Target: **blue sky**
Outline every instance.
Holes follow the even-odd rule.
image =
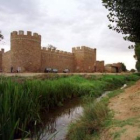
[[[106,64],[110,63],[121,62],[125,63],[128,69],[135,68],[135,61],[133,57],[134,53],[134,50],[129,50],[128,47],[131,43],[123,40],[123,35],[119,34],[114,31],[108,29],[109,22],[107,16],[108,11],[102,6],[101,0],[70,0],[72,1],[64,0],[27,0],[29,1],[23,0],[0,0],[0,25],[0,29],[5,38],[0,44],[0,48],[4,48],[7,52],[10,48],[10,32],[19,30],[30,31],[39,33],[42,37],[42,47],[46,46],[49,44],[51,44],[58,48],[57,49],[66,51],[71,52],[71,47],[84,46],[88,46],[92,48],[97,48],[97,60],[104,60]]]

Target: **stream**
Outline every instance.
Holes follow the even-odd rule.
[[[43,129],[38,133],[42,133],[41,134],[39,137],[40,140],[64,140],[67,132],[67,129],[70,123],[76,119],[82,114],[83,110],[82,103],[80,98],[76,98],[66,102],[65,104],[64,102],[64,106],[58,108],[50,111],[48,115],[47,113],[48,116],[44,116],[43,121],[45,124],[45,128],[41,128]]]
[[[65,136],[66,136],[69,124],[74,121],[82,115],[83,109],[83,104],[84,104],[81,100],[83,99],[77,98],[66,102],[66,103],[63,104],[65,105],[56,109],[51,110],[48,115],[44,115],[43,121],[45,125],[45,127],[39,132],[41,135],[39,137],[40,140],[65,140]],[[96,99],[98,103],[99,100],[100,102],[100,99],[106,96],[109,92],[110,91],[107,91],[98,98]]]

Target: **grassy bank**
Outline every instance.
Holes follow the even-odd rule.
[[[112,90],[130,81],[135,81],[139,79],[139,76],[135,75],[127,75],[129,76],[123,75],[104,75],[102,76],[90,76],[86,77],[82,76],[58,77],[54,78],[50,80],[49,79],[45,80],[45,79],[41,80],[37,79],[32,80],[26,79],[22,80],[18,77],[10,78],[0,77],[0,115],[1,113],[0,122],[0,140],[13,140],[14,138],[27,137],[31,136],[31,131],[36,125],[41,123],[40,113],[44,111],[50,111],[48,110],[57,106],[62,105],[63,101],[74,97],[85,96],[95,97],[99,97],[104,91],[108,90]]]
[[[116,90],[111,92],[99,102],[95,101],[90,102],[89,98],[88,96],[88,100],[89,100],[86,105],[84,108],[83,115],[76,121],[72,123],[69,127],[69,129],[66,138],[68,140],[99,140],[100,138],[99,134],[104,127],[108,127],[112,124],[112,120],[113,115],[108,108],[109,99],[113,97],[118,95],[119,94],[125,90],[121,89],[118,89]],[[134,81],[129,79],[128,81],[127,79],[127,84],[130,85],[134,83]],[[116,123],[114,122],[113,122],[114,125]]]

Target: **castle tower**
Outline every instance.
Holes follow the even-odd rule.
[[[74,53],[75,63],[75,72],[94,72],[96,61],[96,49],[93,49],[85,46],[81,46],[81,47],[72,48],[72,53]]]
[[[27,31],[27,35],[25,35],[23,31],[18,31],[20,32],[14,31],[11,34],[11,67],[13,67],[15,72],[18,68],[22,71],[20,72],[38,72],[40,71],[41,63],[41,36],[36,33],[33,33],[33,36],[32,33],[29,31]]]

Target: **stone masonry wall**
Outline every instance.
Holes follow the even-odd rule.
[[[84,46],[73,48],[72,49],[72,53],[65,52],[57,50],[43,48],[42,50],[41,47],[41,36],[36,33],[33,33],[33,34],[29,31],[28,30],[26,36],[23,31],[13,31],[11,34],[11,50],[5,53],[0,53],[0,66],[2,66],[3,71],[6,72],[10,72],[12,66],[14,68],[13,71],[16,72],[18,68],[20,68],[22,73],[23,72],[44,72],[45,67],[46,68],[51,68],[58,69],[58,72],[63,72],[64,69],[69,69],[71,73],[72,72],[94,72],[94,68],[96,64],[96,49],[94,49]],[[98,63],[99,70],[103,69],[103,63]]]
[[[116,69],[117,72],[122,72],[122,64],[120,63],[113,63],[112,66],[116,67],[117,71]]]
[[[70,72],[74,72],[74,55],[71,53],[61,51],[57,50],[46,49],[44,46],[43,49],[41,51],[41,71],[44,71],[45,68],[53,68],[58,69],[58,72],[63,72],[63,70],[67,68],[68,70],[69,68]]]
[[[33,34],[29,31],[27,31],[27,36],[26,34],[25,36],[23,31],[20,31],[18,32],[15,31],[11,33],[11,65],[14,69],[14,70],[20,67],[22,73],[23,72],[38,72],[40,71],[41,63],[41,36],[36,33]]]
[[[104,72],[104,61],[96,61],[96,70],[94,71],[99,72]]]
[[[74,61],[75,67],[75,72],[92,72],[94,71],[94,67],[96,60],[96,49],[93,49],[85,46],[81,46],[81,47],[72,48],[72,53],[74,53],[74,59],[75,63]]]
[[[2,70],[5,72],[10,72],[11,70],[11,51],[7,51],[9,52],[4,53],[2,59]]]

